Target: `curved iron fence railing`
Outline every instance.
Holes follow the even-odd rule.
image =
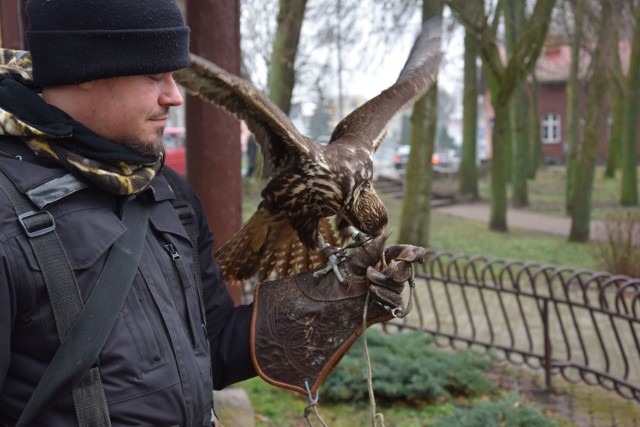
[[[514,364],[544,369],[547,386],[551,386],[552,374],[559,374],[568,381],[598,385],[640,402],[640,279],[606,273],[514,261],[492,260],[477,256],[457,255],[441,251],[433,251],[423,269],[417,272],[412,312],[406,318],[389,322],[386,327],[419,330],[435,335],[437,345],[455,348],[471,348],[483,351],[493,350],[502,358]]]

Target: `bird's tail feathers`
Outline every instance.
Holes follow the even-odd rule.
[[[217,261],[221,267],[225,281],[234,282],[247,280],[257,277],[258,282],[312,270],[326,265],[326,260],[319,250],[306,248],[301,242],[297,234],[286,218],[272,215],[265,209],[260,208],[253,215],[235,235],[221,248],[215,254]],[[332,227],[328,219],[322,218],[319,224],[319,232],[323,234],[326,242],[336,247],[338,242]]]
[[[222,269],[224,279],[228,281],[249,279],[257,272],[259,264],[259,259],[269,226],[265,221],[266,218],[261,210],[257,210],[253,215],[236,234],[219,249],[215,253],[216,260]]]

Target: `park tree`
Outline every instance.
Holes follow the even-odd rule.
[[[509,108],[511,98],[516,87],[533,68],[539,55],[546,35],[555,0],[537,0],[516,41],[512,52],[504,63],[501,56],[497,32],[501,14],[501,5],[505,2],[498,2],[498,7],[485,11],[478,24],[474,16],[470,16],[464,0],[445,0],[465,28],[474,32],[479,43],[479,53],[481,57],[494,111],[494,124],[492,141],[490,229],[498,231],[507,231],[507,174],[510,161],[507,148],[510,143],[509,126]]]
[[[611,50],[610,72],[608,98],[611,117],[611,134],[608,142],[605,177],[613,178],[617,170],[621,170],[622,180],[620,191],[620,203],[625,206],[636,206],[638,202],[637,171],[637,133],[638,99],[640,88],[640,19],[640,5],[638,1],[615,0],[611,2],[611,25],[609,31]],[[599,13],[602,2],[583,0],[573,0],[568,2],[573,8],[572,12],[575,17],[575,23],[573,37],[584,37],[584,20],[588,19],[587,23],[592,28],[596,28],[602,17]],[[592,55],[591,40],[587,39],[582,45],[572,48],[585,50]],[[629,45],[628,61],[621,59],[624,45]],[[577,126],[569,126],[569,132],[576,133]],[[568,192],[568,206],[571,202],[571,193]],[[570,176],[576,176],[572,167]],[[578,145],[570,143],[570,148]],[[597,32],[593,29],[589,34]],[[578,58],[577,49],[574,54]],[[573,180],[567,180],[573,185]]]
[[[242,0],[242,39],[243,67],[246,71],[246,76],[256,86],[272,98],[270,84],[264,75],[269,74],[270,79],[283,74],[271,71],[274,60],[283,56],[272,53],[277,45],[285,45],[275,41],[280,31],[290,31],[284,24],[286,16],[300,16],[300,5],[305,4],[303,20],[300,24],[298,45],[295,55],[288,55],[293,61],[283,61],[295,71],[291,103],[314,100],[322,90],[324,98],[340,95],[338,86],[342,83],[344,94],[350,94],[350,80],[354,72],[390,66],[385,60],[385,54],[396,48],[399,40],[403,39],[408,31],[398,31],[399,28],[412,28],[420,0],[377,0],[373,2],[364,2],[360,0],[306,0],[301,2],[273,0]],[[295,14],[289,11],[292,6],[299,11]],[[275,18],[281,16],[281,21]]]
[[[616,171],[619,171],[622,163],[621,153],[622,147],[624,111],[624,87],[625,81],[620,52],[620,49],[616,49],[612,52],[613,58],[612,67],[613,77],[610,81],[609,94],[611,117],[611,133],[607,147],[607,154],[604,175],[604,179],[611,179],[615,178]],[[620,46],[620,32],[618,28],[613,28],[614,46]]]
[[[464,198],[479,199],[477,162],[478,102],[478,69],[477,65],[478,53],[478,45],[475,33],[465,28],[464,43],[464,76],[463,99],[463,134],[461,160],[459,175],[459,193]],[[466,3],[468,16],[480,18],[481,14],[482,2],[470,1]]]
[[[295,59],[297,54],[307,0],[280,0],[277,18],[277,28],[275,34],[268,77],[268,91],[269,97],[286,115],[290,113],[292,95],[295,82]]]
[[[405,179],[405,191],[401,214],[398,241],[419,246],[428,246],[431,211],[432,185],[432,167],[431,160],[434,150],[437,127],[438,105],[438,86],[436,82],[430,90],[414,104],[411,119],[410,142],[410,150]],[[423,0],[422,11],[423,22],[442,16],[443,6],[441,1]]]
[[[613,59],[612,77],[610,81],[611,134],[608,146],[605,173],[605,178],[614,178],[616,171],[621,170],[622,180],[620,192],[620,203],[625,206],[634,206],[638,204],[638,193],[636,173],[637,163],[637,126],[638,100],[640,85],[638,74],[640,70],[640,4],[636,1],[628,1],[614,0],[612,15],[612,28],[613,46],[618,47],[612,51]],[[629,60],[627,70],[623,65],[621,57],[621,46],[630,42]]]
[[[623,126],[622,139],[622,179],[620,201],[623,206],[638,206],[637,165],[637,123],[640,86],[640,6],[636,0],[629,2],[622,2],[626,7],[630,7],[630,16],[633,16],[633,35],[630,56],[630,61],[624,86]]]
[[[513,162],[510,176],[512,184],[512,202],[515,207],[528,206],[528,196],[527,181],[529,173],[528,164],[530,160],[529,137],[528,127],[529,123],[528,118],[529,102],[526,91],[527,81],[523,78],[515,85],[510,102],[511,106],[509,114],[509,127],[511,144],[506,144],[507,150],[510,146]],[[513,55],[517,40],[521,35],[525,20],[525,3],[521,0],[507,0],[504,4],[504,15],[506,47],[509,55]]]
[[[348,84],[342,84],[356,68],[365,67],[369,69],[389,65],[383,62],[384,55],[403,35],[397,28],[406,28],[414,13],[418,0],[383,0],[365,4],[359,0],[277,0],[242,0],[243,68],[246,78],[270,97],[288,115],[293,103],[306,103],[315,99],[327,101],[335,95],[338,99],[337,105],[341,107],[343,92],[349,92]],[[268,75],[266,82],[262,77],[266,69]],[[345,114],[336,111],[339,120]],[[361,18],[366,12],[367,19],[364,23]],[[258,169],[261,162],[261,155],[258,159]]]
[[[571,0],[567,2],[570,9],[570,15],[573,16],[573,24],[570,33],[571,59],[566,92],[567,106],[567,140],[566,165],[565,204],[565,209],[568,215],[573,211],[576,180],[576,172],[578,155],[580,119],[580,114],[579,102],[581,95],[580,67],[584,26],[584,19],[586,4],[586,0]]]
[[[527,110],[529,151],[528,174],[529,179],[535,179],[537,171],[544,161],[539,119],[538,113],[539,109],[538,104],[538,83],[534,72],[530,76],[530,80],[525,83],[525,91],[529,105]]]
[[[610,2],[604,1],[594,7],[592,15],[598,17],[597,39],[595,41],[593,54],[590,61],[589,78],[590,83],[587,95],[584,139],[578,154],[575,173],[575,186],[571,214],[571,225],[569,241],[584,242],[589,240],[589,231],[591,208],[592,192],[599,141],[606,119],[606,110],[603,106],[608,90],[608,82],[610,74],[611,54],[614,47],[612,43],[613,39],[611,30],[612,20],[612,6]]]

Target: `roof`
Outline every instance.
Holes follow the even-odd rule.
[[[535,74],[538,81],[550,83],[555,82],[565,82],[568,80],[571,62],[571,46],[566,43],[556,43],[548,41],[544,47],[536,64]],[[581,79],[586,76],[590,62],[590,53],[585,49],[581,49],[579,56],[579,68],[578,74]],[[619,45],[620,58],[622,63],[622,67],[625,72],[628,68],[631,47],[630,41],[621,41]]]

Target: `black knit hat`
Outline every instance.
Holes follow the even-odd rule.
[[[104,78],[129,75],[152,74],[173,71],[187,66],[189,62],[189,29],[185,24],[180,10],[174,0],[28,0],[29,26],[27,36],[33,63],[33,78],[35,83],[41,86],[53,86],[79,83]]]

